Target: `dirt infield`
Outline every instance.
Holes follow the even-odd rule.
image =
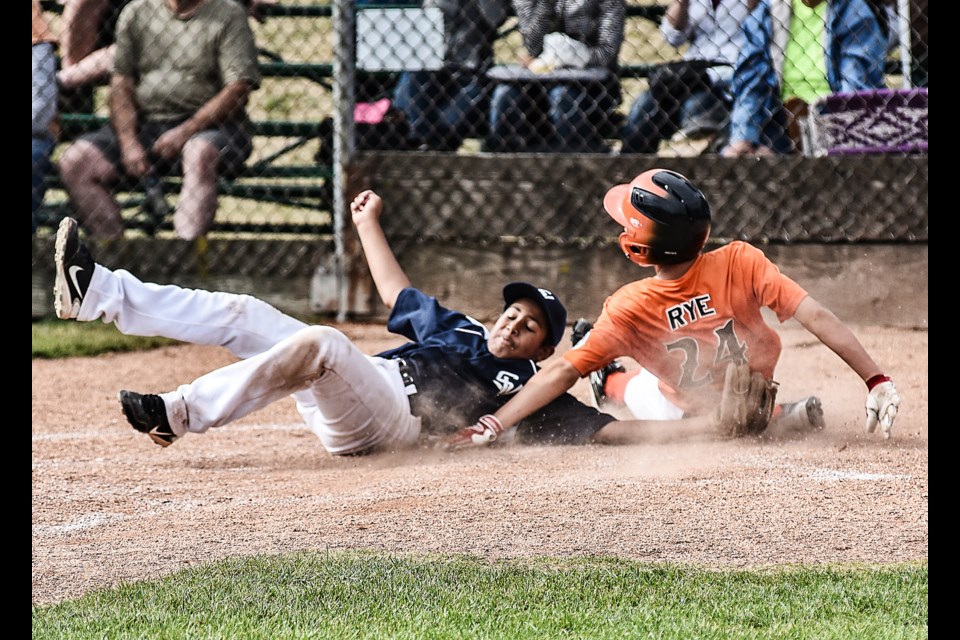
[[[891,562],[928,559],[928,429],[927,330],[854,326],[862,341],[895,380],[904,400],[892,440],[862,433],[864,384],[832,353],[793,324],[780,329],[785,349],[777,373],[782,401],[816,393],[824,401],[827,429],[804,438],[774,434],[762,440],[673,442],[625,446],[507,447],[451,453],[424,450],[348,459],[330,458],[300,422],[292,400],[282,401],[225,428],[186,437],[164,450],[126,425],[115,397],[121,387],[148,393],[169,390],[233,359],[222,349],[179,345],[146,353],[32,362],[32,603],[52,603],[128,581],[158,577],[194,565],[229,557],[306,550],[370,549],[396,553],[477,553],[492,558],[535,556],[607,556],[731,567],[802,563]],[[342,328],[371,353],[399,343],[380,326],[346,325]],[[573,393],[586,400],[587,382],[579,382]]]

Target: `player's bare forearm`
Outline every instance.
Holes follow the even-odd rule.
[[[835,353],[865,381],[883,372],[868,353],[853,332],[831,311],[808,295],[800,304],[793,316],[801,325]]]
[[[580,377],[578,370],[564,359],[559,358],[549,363],[529,380],[516,395],[494,414],[504,426],[515,425],[531,414],[555,399],[572,387]]]
[[[372,190],[364,190],[350,204],[352,218],[365,255],[368,266],[378,292],[385,306],[392,309],[400,292],[412,284],[400,265],[385,235],[379,220],[382,209],[382,199]]]

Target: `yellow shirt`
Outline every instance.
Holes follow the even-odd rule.
[[[823,43],[827,2],[821,2],[817,7],[812,9],[803,4],[802,0],[793,0],[789,39],[785,51],[782,82],[782,99],[785,101],[791,97],[799,97],[809,104],[831,92],[827,79]]]

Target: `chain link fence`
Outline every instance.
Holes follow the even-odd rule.
[[[927,0],[828,0],[813,8],[787,0],[772,0],[749,12],[755,0],[628,1],[430,0],[412,2],[207,0],[204,4],[239,3],[246,11],[259,79],[245,106],[253,148],[237,171],[216,176],[215,216],[195,244],[227,238],[268,238],[270,254],[243,260],[272,270],[287,264],[292,277],[302,275],[311,243],[330,239],[338,256],[351,260],[346,199],[367,185],[379,189],[393,211],[386,228],[399,253],[422,239],[486,244],[508,238],[534,243],[584,244],[609,241],[612,233],[599,205],[607,187],[656,165],[677,169],[702,186],[715,211],[714,237],[774,242],[927,242]],[[71,10],[100,6],[97,46],[110,45],[119,9],[142,12],[161,7],[161,0],[44,0],[44,15],[59,38],[59,127],[42,204],[34,213],[35,272],[62,216],[76,215],[89,234],[98,215],[75,169],[69,192],[61,160],[80,137],[108,124],[112,112],[107,75],[80,77],[83,61],[67,58],[81,39]],[[184,239],[174,222],[185,177],[175,166],[152,190],[136,179],[105,185],[123,220],[120,239]],[[123,39],[126,57],[159,45],[143,29]],[[181,75],[198,63],[191,40],[183,40],[184,57],[166,62]],[[152,261],[178,252],[117,252],[115,263]],[[763,62],[763,36],[787,43]],[[748,63],[738,65],[730,53],[755,52]],[[203,258],[208,267],[221,259],[213,251]],[[211,78],[211,93],[222,88],[222,78]],[[334,260],[334,268],[343,278],[345,261]],[[176,95],[176,83],[161,90]],[[802,24],[821,25],[807,33]]]

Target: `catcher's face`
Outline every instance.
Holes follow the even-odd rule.
[[[547,337],[547,322],[544,312],[536,302],[526,299],[519,299],[506,308],[494,325],[487,342],[488,349],[495,357],[506,358],[529,359],[536,361],[544,359],[553,353],[553,347],[545,344]]]

